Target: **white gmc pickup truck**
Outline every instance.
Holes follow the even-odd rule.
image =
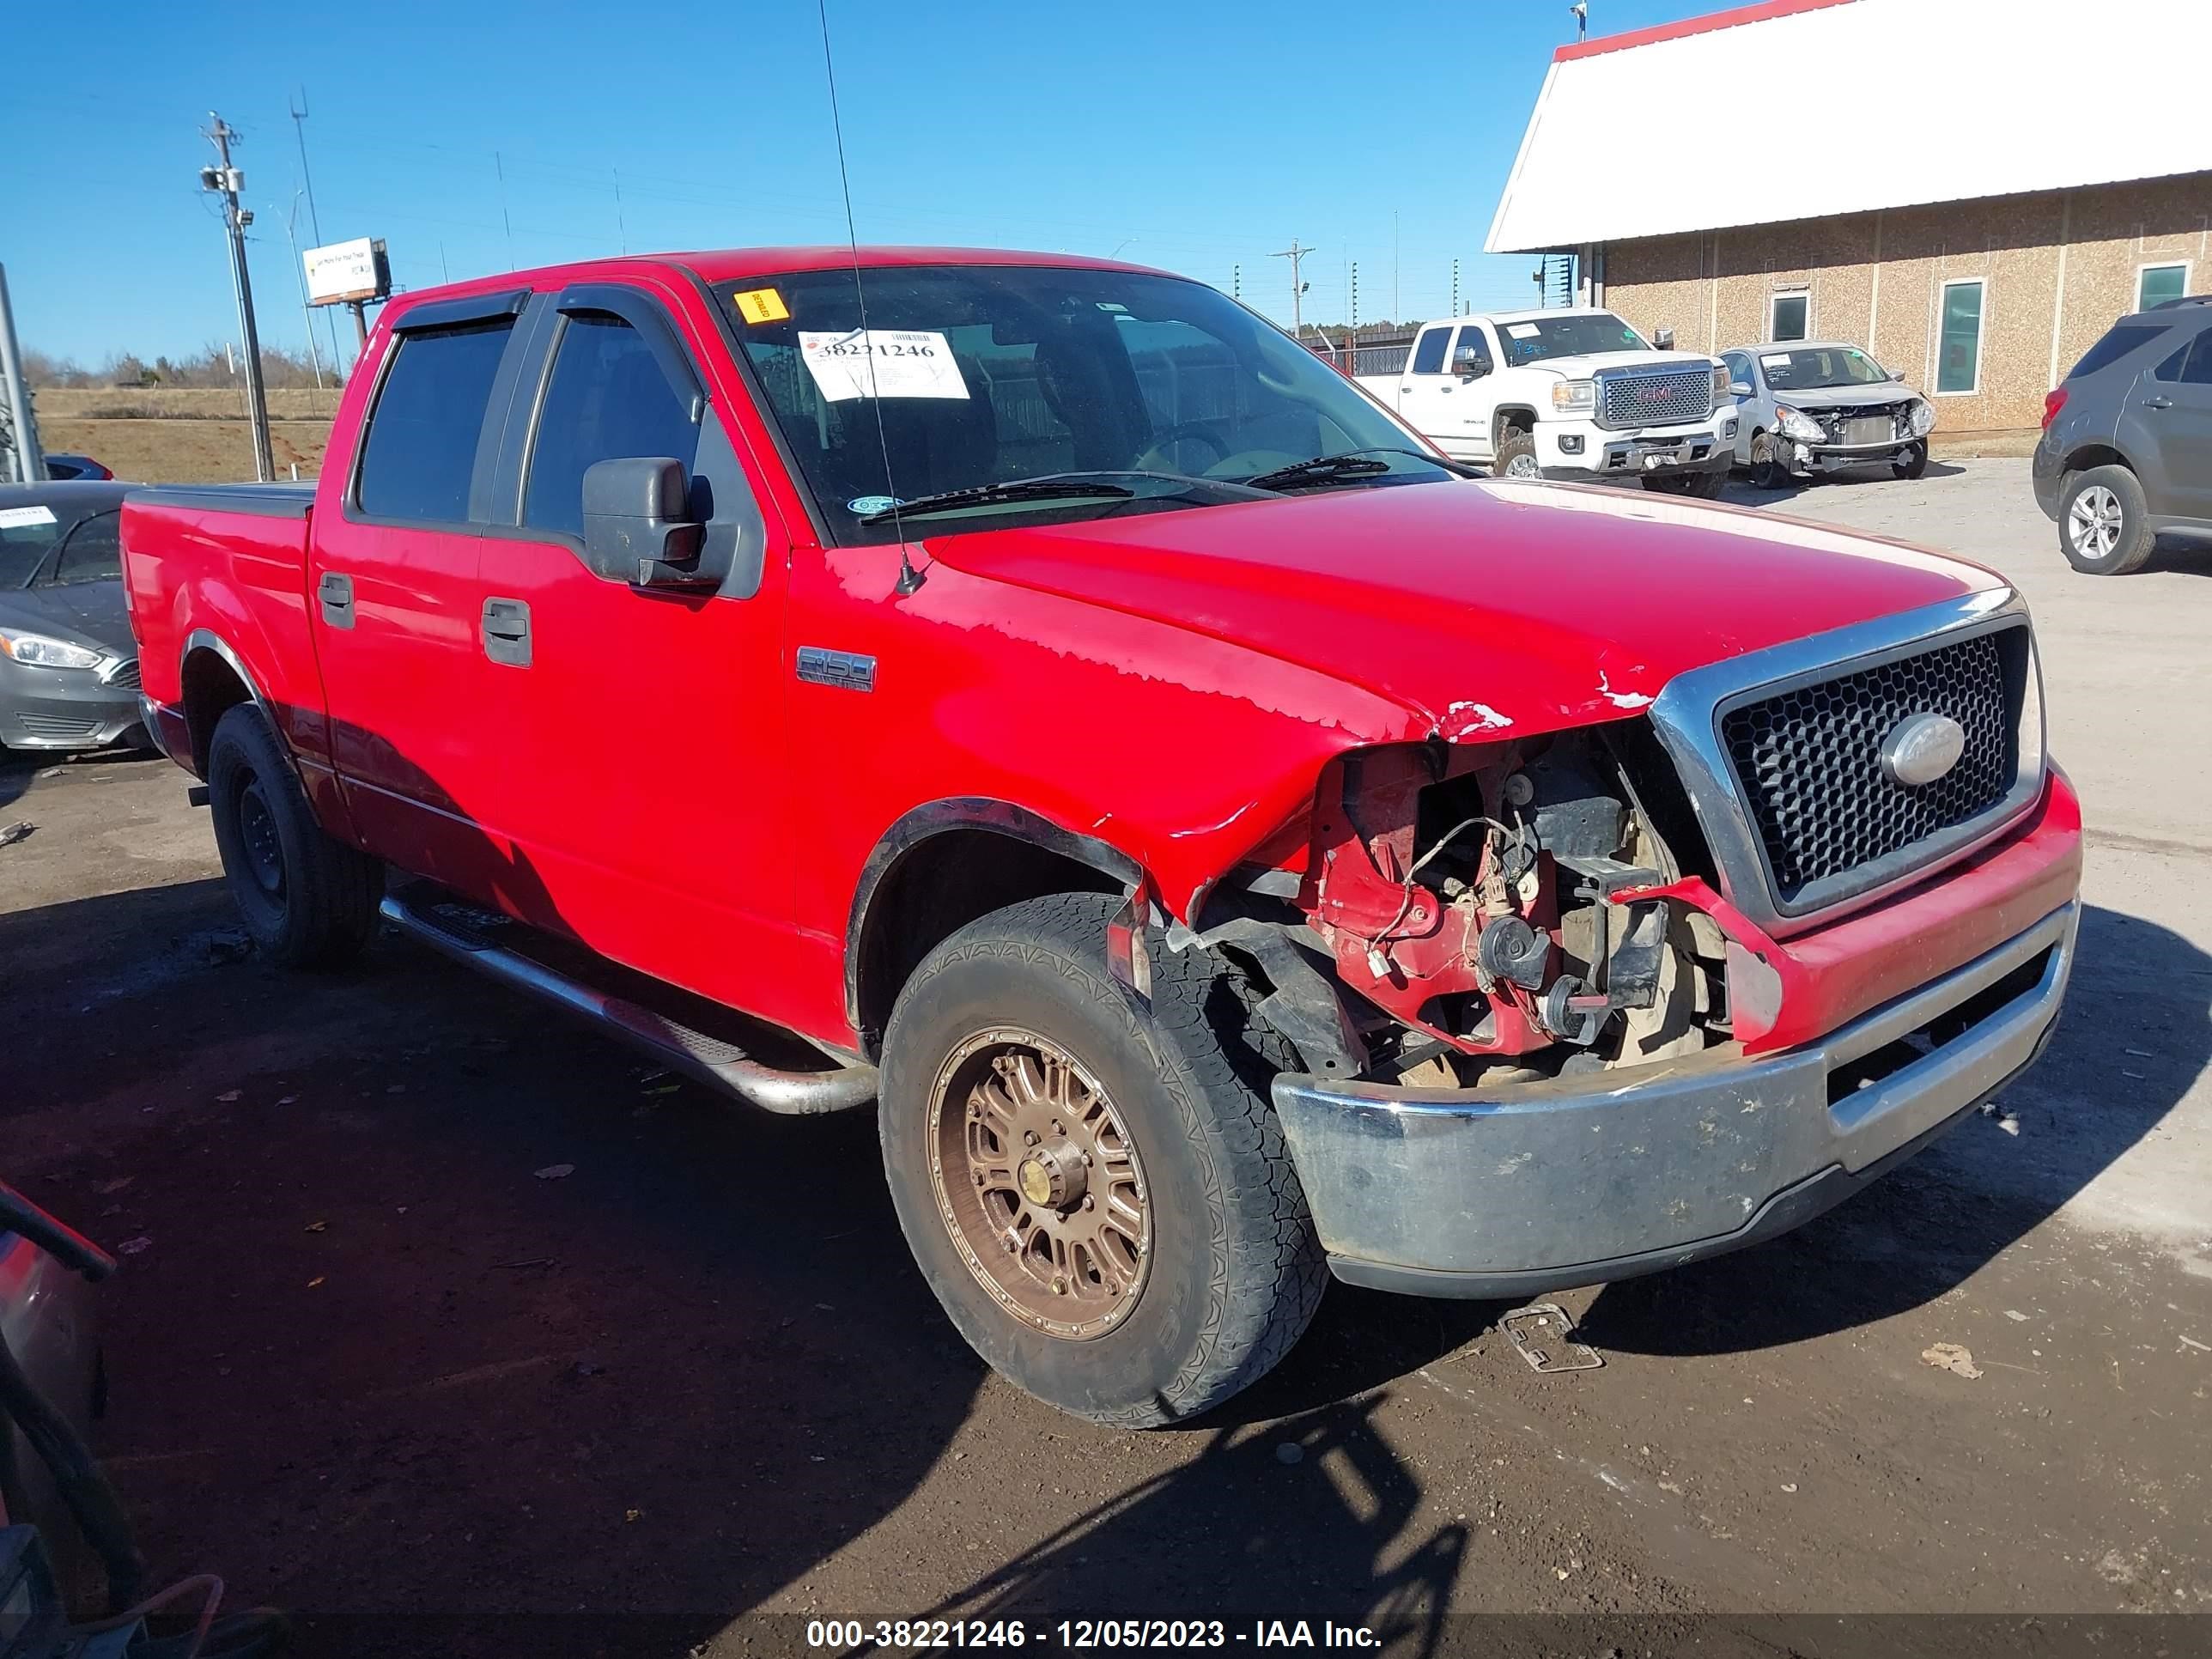
[[[1455,459],[1488,465],[1498,475],[1583,480],[1634,475],[1649,489],[1706,496],[1720,495],[1735,455],[1737,419],[1725,368],[1713,357],[1655,347],[1620,319],[1604,310],[1577,308],[1470,315],[1422,327],[1400,374],[1357,375],[1358,383]]]

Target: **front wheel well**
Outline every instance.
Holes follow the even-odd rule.
[[[194,772],[203,777],[206,775],[210,747],[217,723],[232,707],[253,700],[252,691],[234,668],[217,651],[203,646],[191,651],[185,658],[181,672],[182,702],[191,741]]]
[[[1538,420],[1534,408],[1524,406],[1510,406],[1498,409],[1493,417],[1493,442],[1499,442],[1514,432],[1533,432]]]
[[[1080,857],[994,828],[966,824],[945,830],[911,844],[889,864],[868,895],[851,951],[851,1012],[864,1048],[874,1056],[894,1002],[916,968],[939,943],[969,923],[1011,905],[1056,894],[1073,892],[1125,893],[1129,881]]]

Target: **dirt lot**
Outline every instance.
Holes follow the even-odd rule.
[[[1607,1358],[1601,1370],[1537,1377],[1488,1328],[1497,1307],[1400,1300],[1336,1286],[1291,1362],[1218,1419],[1150,1437],[1091,1430],[989,1377],[945,1323],[896,1240],[867,1114],[809,1124],[732,1114],[695,1090],[646,1078],[627,1053],[390,939],[356,972],[301,981],[237,957],[206,823],[166,763],[123,759],[0,769],[0,817],[37,826],[0,855],[0,1097],[7,1177],[111,1245],[145,1240],[104,1293],[113,1397],[102,1443],[161,1576],[213,1566],[242,1598],[297,1609],[308,1652],[732,1652],[801,1648],[806,1618],[1135,1615],[1235,1620],[1332,1620],[1461,1651],[2051,1652],[2069,1627],[1758,1623],[1765,1615],[1936,1613],[2196,1615],[2101,1629],[2101,1653],[2212,1649],[2212,847],[2210,557],[2102,583],[2066,571],[2015,460],[1941,466],[1918,483],[1824,484],[1774,507],[1967,551],[2014,575],[2038,609],[2057,751],[2082,788],[2093,825],[2081,963],[2053,1049],[2003,1101],[1856,1202],[1763,1249],[1563,1299]],[[1638,1615],[1641,1625],[1443,1623],[1492,1613]],[[1975,1376],[1924,1362],[1936,1342],[1970,1349]]]

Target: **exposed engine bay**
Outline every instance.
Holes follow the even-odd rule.
[[[1287,1024],[1303,1000],[1306,1032],[1285,1030],[1316,1070],[1426,1087],[1505,1084],[1668,1059],[1730,1040],[1726,940],[1713,918],[1673,898],[1644,895],[1707,867],[1703,844],[1672,775],[1641,720],[1542,738],[1471,746],[1438,742],[1358,750],[1334,761],[1322,775],[1304,847],[1273,846],[1277,866],[1249,883],[1245,916],[1206,929],[1207,942],[1250,957],[1278,990],[1262,1010]],[[1302,998],[1291,982],[1306,976],[1267,932],[1290,927],[1337,1002],[1343,1042],[1334,1063],[1314,1061],[1327,1036],[1312,1017],[1313,983]],[[1267,921],[1295,907],[1299,921]]]

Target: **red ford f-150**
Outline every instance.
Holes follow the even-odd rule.
[[[1992,574],[1920,550],[1720,507],[1518,481],[1476,481],[1268,323],[1200,283],[1112,263],[999,252],[832,248],[627,258],[459,283],[392,301],[348,384],[318,483],[141,491],[121,526],[149,730],[205,785],[221,854],[252,937],[277,962],[321,964],[355,952],[384,921],[514,986],[574,1009],[735,1096],[784,1113],[878,1105],[885,1176],[906,1239],[954,1323],[990,1364],[1053,1404],[1103,1422],[1154,1425],[1205,1411],[1276,1364],[1312,1316],[1327,1276],[1417,1294],[1500,1297],[1630,1276],[1756,1242],[1807,1220],[1948,1127],[2032,1061],[2056,1019],[2076,933],[2080,811],[2047,756],[2033,635],[2022,601]]]

